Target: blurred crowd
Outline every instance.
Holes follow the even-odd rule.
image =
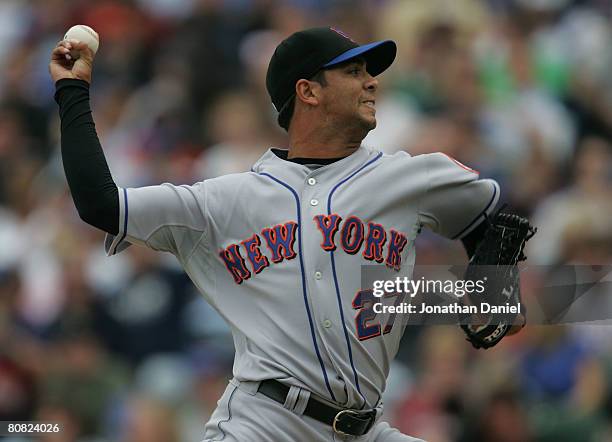
[[[169,182],[187,184],[228,173],[244,171],[270,146],[286,147],[286,135],[278,126],[263,82],[269,59],[277,43],[296,30],[317,25],[335,25],[360,42],[391,38],[398,43],[398,56],[392,68],[381,76],[377,110],[378,127],[363,142],[390,153],[403,149],[413,155],[441,150],[501,183],[502,199],[541,229],[527,250],[530,265],[555,266],[565,263],[605,266],[612,263],[612,2],[604,0],[1,0],[0,7],[0,421],[33,420],[62,422],[64,432],[39,439],[48,442],[189,442],[203,439],[203,427],[230,377],[233,352],[231,337],[221,318],[209,308],[171,256],[133,247],[118,256],[106,259],[102,246],[103,234],[79,220],[68,191],[59,153],[59,123],[47,66],[51,50],[69,27],[80,22],[96,28],[101,38],[91,93],[95,124],[116,182],[124,188]],[[592,323],[560,326],[530,326],[490,351],[473,351],[457,327],[408,327],[389,381],[385,417],[404,432],[434,442],[612,441],[612,328]],[[424,233],[416,243],[419,264],[462,264],[466,259],[461,245]],[[609,277],[597,287],[605,302],[612,293]],[[525,297],[537,297],[536,283],[524,280]]]

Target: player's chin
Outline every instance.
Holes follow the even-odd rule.
[[[377,125],[377,121],[375,117],[374,116],[370,116],[362,119],[364,126],[368,131],[373,130],[376,126]]]
[[[360,117],[363,127],[367,129],[367,130],[371,130],[375,128],[377,124],[377,121],[375,116],[375,112],[369,112],[365,113],[361,113]]]

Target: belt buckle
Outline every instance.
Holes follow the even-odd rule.
[[[337,429],[336,426],[340,417],[344,414],[350,414],[354,416],[359,416],[359,413],[354,410],[346,409],[339,412],[338,412],[334,418],[332,426],[334,432],[340,435],[345,436],[352,436],[351,434],[343,432],[343,431]]]

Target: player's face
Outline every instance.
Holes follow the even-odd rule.
[[[358,59],[332,69],[326,70],[325,75],[327,85],[324,89],[324,95],[322,103],[329,118],[341,125],[357,126],[362,130],[370,131],[376,127],[375,109],[378,81],[367,72],[365,61]]]

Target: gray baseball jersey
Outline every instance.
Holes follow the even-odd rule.
[[[282,160],[271,150],[261,156],[250,172],[228,175],[187,186],[163,185],[139,188],[120,189],[120,233],[106,239],[107,252],[112,255],[130,243],[143,244],[153,249],[174,253],[203,296],[231,326],[236,350],[233,376],[241,382],[274,379],[305,388],[323,398],[349,408],[375,407],[384,391],[391,359],[395,356],[403,330],[390,317],[374,314],[372,293],[361,289],[360,266],[370,264],[392,267],[402,276],[410,276],[415,259],[414,240],[423,225],[448,238],[460,238],[470,232],[495,207],[500,191],[493,180],[479,180],[477,173],[441,153],[414,156],[401,152],[389,156],[363,146],[350,156],[326,166],[312,167]]]

